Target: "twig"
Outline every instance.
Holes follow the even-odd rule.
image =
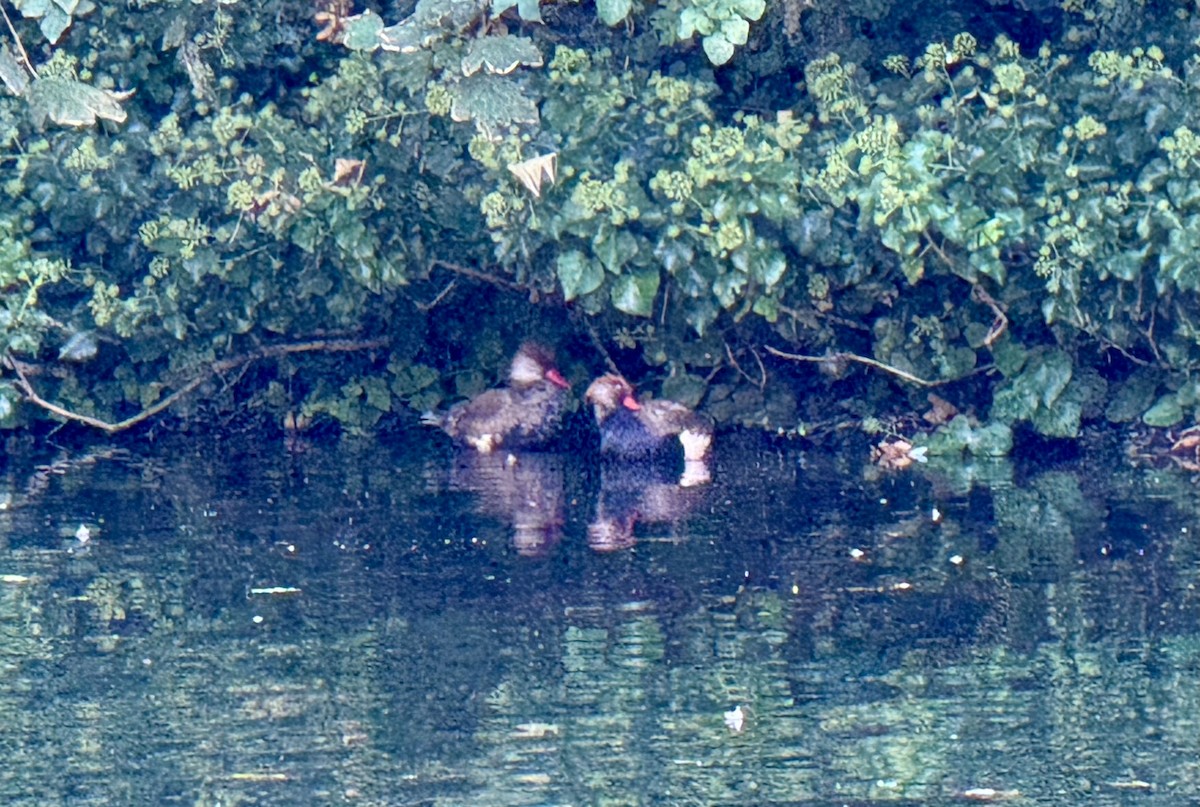
[[[503,288],[514,291],[527,292],[528,288],[524,286],[490,274],[439,259],[435,259],[430,262],[430,269],[440,267],[452,272]]]
[[[1004,310],[997,302],[982,286],[979,282],[967,280],[971,286],[973,298],[987,305],[993,312],[995,318],[984,340],[982,345],[990,349],[993,344],[1008,329],[1009,321]],[[933,239],[927,231],[921,234],[926,239],[929,249],[933,251],[947,267],[957,275],[954,262],[951,258]]]
[[[759,385],[760,391],[765,389],[768,380],[767,375],[767,371],[763,362],[757,351],[754,347],[749,347],[751,354],[755,359],[760,371],[761,381]]]
[[[754,385],[761,391],[765,388],[767,382],[766,371],[756,353],[753,354],[758,362],[760,372],[760,378],[756,380],[743,370],[737,361],[729,344],[725,340],[724,345],[728,360],[738,374]]]
[[[1096,337],[1104,349],[1111,349],[1116,351],[1132,362],[1142,367],[1153,366],[1153,362],[1146,360],[1134,355],[1118,344],[1102,335],[1097,333]]]
[[[430,311],[441,303],[457,285],[458,280],[451,280],[430,302],[425,303],[415,300],[413,302],[417,309],[423,312]]]
[[[4,3],[0,1],[0,12],[3,16],[9,30],[27,70],[28,70],[33,78],[38,78],[38,74],[24,47],[22,42],[8,14],[4,7]]]
[[[831,361],[849,361],[859,363],[876,368],[923,387],[933,387],[942,385],[950,382],[950,380],[930,381],[920,378],[898,368],[888,365],[877,360],[851,353],[840,352],[823,356],[807,356],[785,352],[764,344],[764,349],[769,353],[778,357],[793,361],[821,363]]]
[[[289,354],[307,352],[344,352],[370,349],[388,344],[385,339],[364,341],[324,340],[268,346],[236,357],[215,362],[170,395],[136,414],[119,422],[113,423],[72,411],[44,399],[35,391],[25,372],[25,365],[7,355],[4,363],[18,375],[16,385],[28,402],[64,419],[90,426],[111,434],[126,430],[160,413],[213,377],[220,374],[258,360],[281,357]]]
[[[623,375],[600,338],[589,318],[585,315],[578,318],[584,326],[594,346],[603,358],[606,365],[610,372],[619,375]]]
[[[982,343],[983,346],[990,349],[993,344],[1007,329],[1009,322],[1005,312],[1002,308],[980,284],[972,283],[972,296],[976,299],[985,304],[992,310],[995,317],[994,321]]]
[[[812,317],[826,320],[834,324],[860,331],[868,332],[872,329],[865,324],[824,312],[814,308],[808,312]],[[802,321],[806,318],[800,310],[781,305],[779,309],[782,313],[787,314],[793,324],[797,321]]]

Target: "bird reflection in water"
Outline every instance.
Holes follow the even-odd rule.
[[[502,520],[512,525],[512,544],[520,555],[534,557],[545,555],[561,540],[564,521],[564,480],[562,457],[556,454],[499,451],[492,453],[459,452],[455,458],[451,473],[450,489],[474,493],[476,510],[482,515]]]
[[[603,464],[601,475],[601,484],[594,515],[586,530],[589,548],[599,552],[610,552],[631,548],[636,542],[634,528],[637,523],[673,524],[686,518],[706,496],[707,490],[703,485],[710,480],[711,475],[706,462],[700,462],[685,468],[682,476],[673,462],[632,462],[610,461]]]

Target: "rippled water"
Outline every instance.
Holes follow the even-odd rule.
[[[1182,803],[1200,797],[1200,695],[1195,488],[1183,473],[1130,467],[1119,456],[1060,462],[1047,469],[995,464],[864,475],[865,450],[833,454],[747,436],[721,445],[710,483],[681,487],[671,469],[634,474],[577,456],[457,457],[425,435],[404,440],[291,447],[264,443],[58,456],[50,469],[8,458],[0,517],[0,799],[6,804],[359,804],[363,805],[740,804]]]

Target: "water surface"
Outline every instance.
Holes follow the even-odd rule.
[[[267,441],[56,456],[50,469],[8,458],[0,517],[0,747],[0,800],[7,804],[241,804],[486,805],[1126,803],[1177,804],[1200,797],[1200,640],[1194,485],[1180,472],[1132,467],[1116,454],[1034,468],[1007,464],[864,474],[865,451],[834,452],[747,436],[721,445],[709,484],[682,488],[671,472],[631,473],[578,456],[457,457],[431,437],[291,446]]]

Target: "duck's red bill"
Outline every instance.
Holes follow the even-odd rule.
[[[627,394],[621,399],[621,404],[626,408],[632,411],[637,411],[642,408],[632,394]]]
[[[548,369],[545,374],[545,378],[555,385],[565,389],[570,389],[571,385],[557,369]]]

